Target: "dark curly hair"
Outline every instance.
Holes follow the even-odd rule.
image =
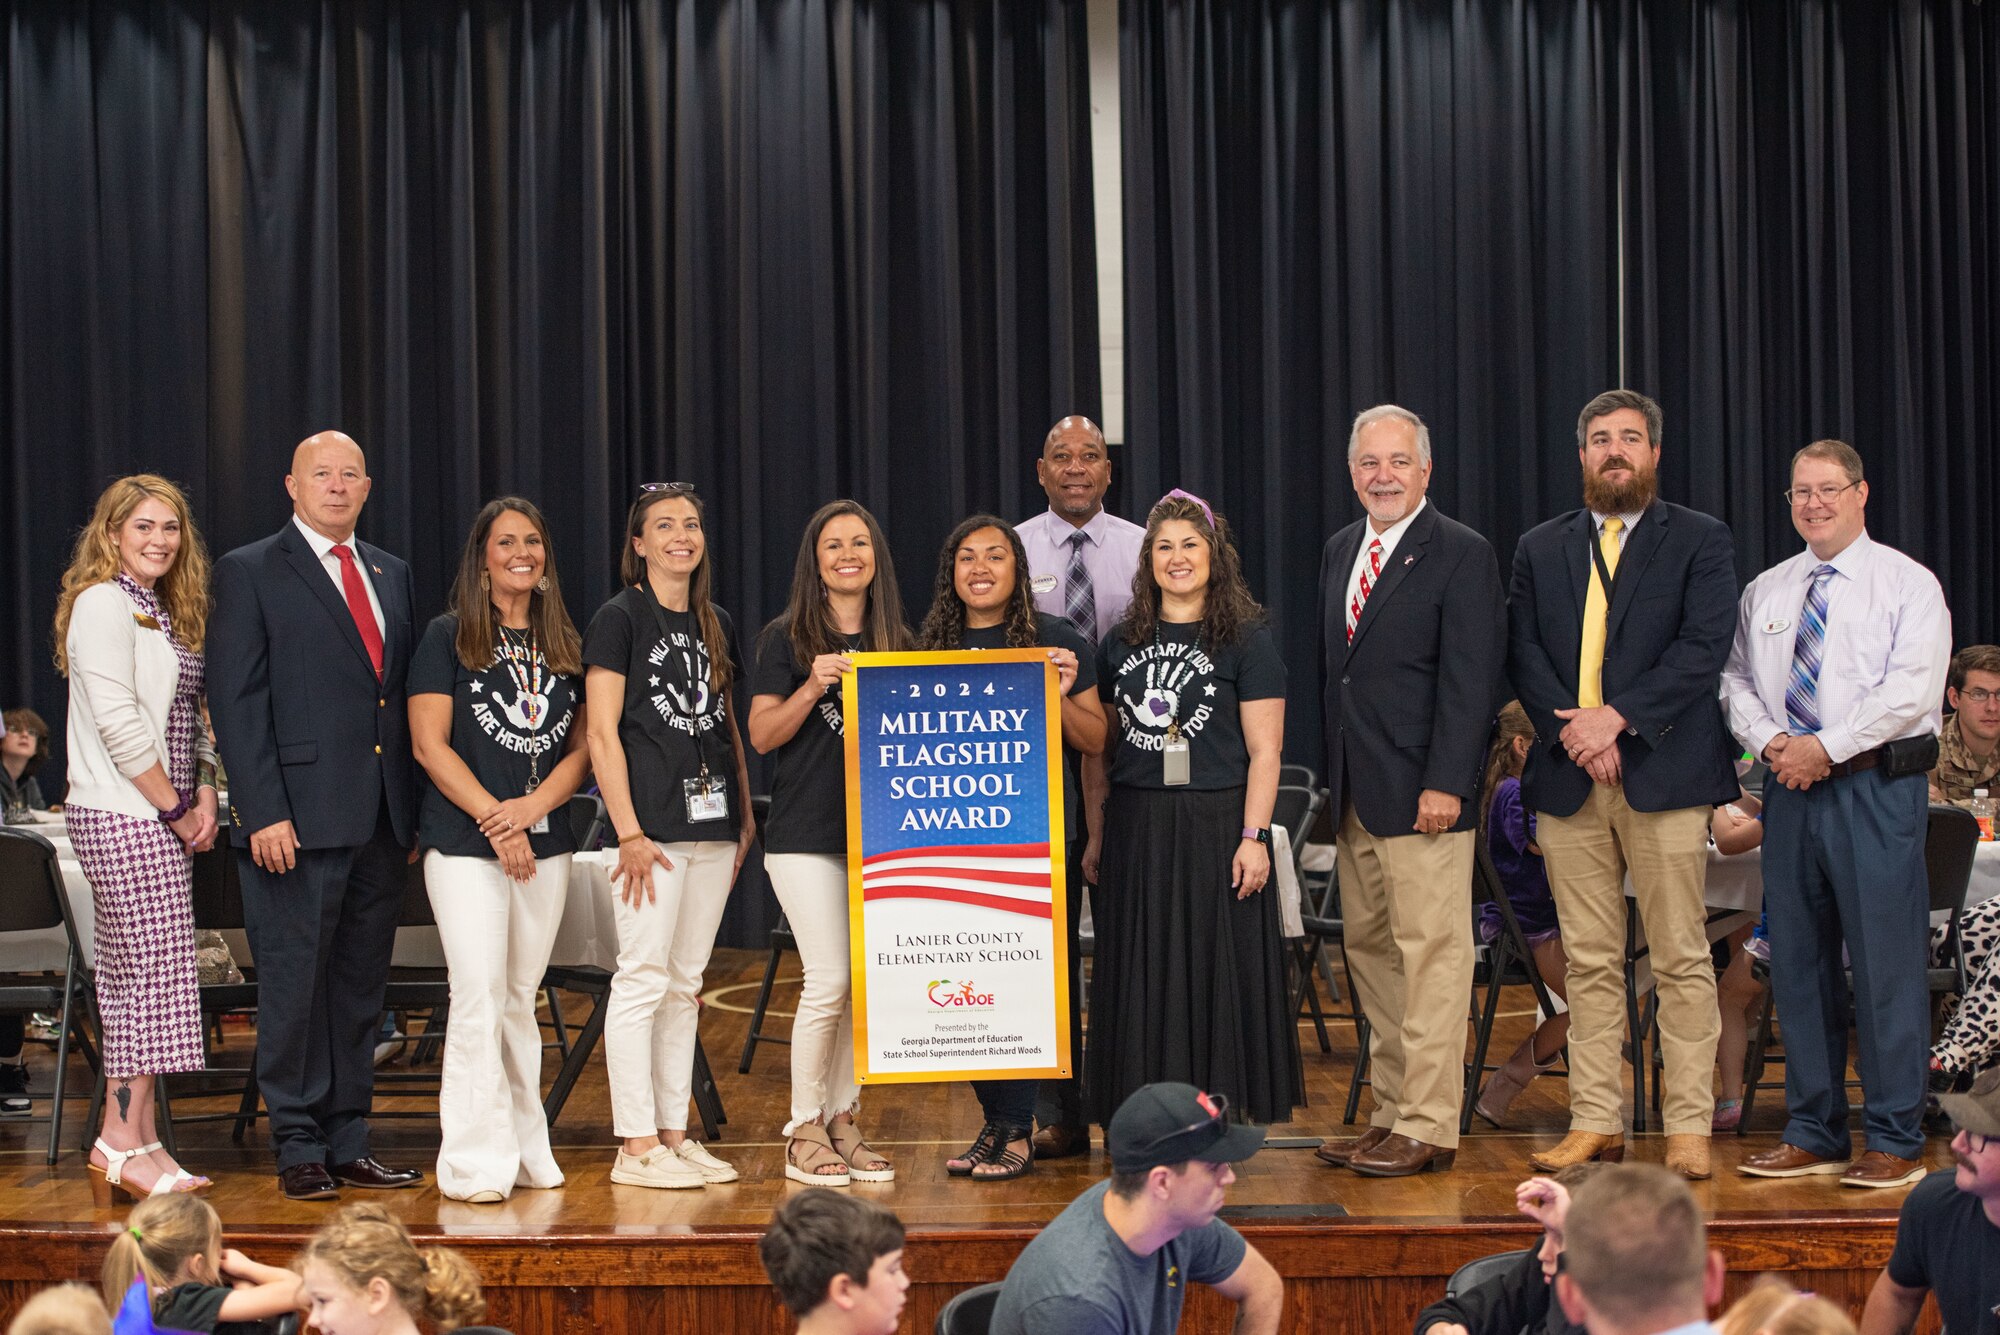
[[[1023,544],[1011,524],[990,514],[974,514],[956,526],[944,544],[940,554],[931,604],[917,636],[919,648],[930,652],[961,649],[966,628],[966,608],[955,587],[956,552],[975,532],[991,527],[1004,534],[1013,554],[1014,579],[1004,619],[1007,648],[1032,647],[1038,643],[1036,615],[1030,592],[1027,560]]]
[[[1118,629],[1126,643],[1137,645],[1153,638],[1163,597],[1153,574],[1152,552],[1163,524],[1177,519],[1190,523],[1211,548],[1211,566],[1199,636],[1200,642],[1213,648],[1231,646],[1263,618],[1263,610],[1249,591],[1225,520],[1218,512],[1210,523],[1209,512],[1192,498],[1169,496],[1157,503],[1149,514],[1138,565],[1133,582],[1133,598]]]

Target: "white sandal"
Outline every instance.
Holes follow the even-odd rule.
[[[123,1179],[125,1164],[130,1160],[163,1148],[162,1143],[157,1141],[129,1150],[121,1151],[110,1146],[101,1138],[97,1138],[94,1148],[106,1158],[106,1165],[102,1170],[93,1164],[88,1165],[92,1173],[99,1175],[93,1181],[93,1194],[108,1205],[111,1187],[118,1187],[134,1199],[171,1194],[192,1194],[205,1190],[212,1184],[209,1179],[189,1174],[177,1167],[173,1173],[160,1175],[149,1192],[142,1192]]]

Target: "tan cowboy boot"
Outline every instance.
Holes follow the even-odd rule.
[[[1689,1180],[1708,1180],[1712,1174],[1709,1136],[1695,1133],[1669,1133],[1664,1166]]]
[[[1539,1171],[1552,1173],[1575,1164],[1588,1161],[1621,1162],[1626,1151],[1622,1137],[1572,1129],[1559,1145],[1550,1150],[1531,1154],[1528,1161]]]

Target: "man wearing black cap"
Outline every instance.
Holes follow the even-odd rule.
[[[1084,1192],[1034,1238],[1010,1270],[988,1327],[992,1335],[1168,1335],[1177,1328],[1187,1283],[1205,1283],[1241,1307],[1235,1329],[1245,1335],[1270,1335],[1278,1329],[1283,1284],[1270,1264],[1231,1227],[1215,1217],[1235,1176],[1233,1165],[1250,1157],[1263,1142],[1265,1131],[1227,1122],[1227,1101],[1184,1084],[1162,1083],[1141,1087],[1118,1108],[1106,1132],[1114,1176]]]
[[[1939,1105],[1959,1128],[1949,1146],[1954,1166],[1929,1174],[1910,1192],[1903,1205],[1892,1255],[1873,1288],[1860,1324],[1861,1335],[1907,1335],[1914,1327],[1927,1292],[1935,1299],[1944,1329],[1954,1332],[1991,1332],[2000,1309],[2000,1064],[1980,1071],[1969,1092],[1938,1094]]]

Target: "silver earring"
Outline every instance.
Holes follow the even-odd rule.
[[[544,593],[548,592],[550,586],[548,577],[544,574],[537,582],[536,587],[537,591]]]

